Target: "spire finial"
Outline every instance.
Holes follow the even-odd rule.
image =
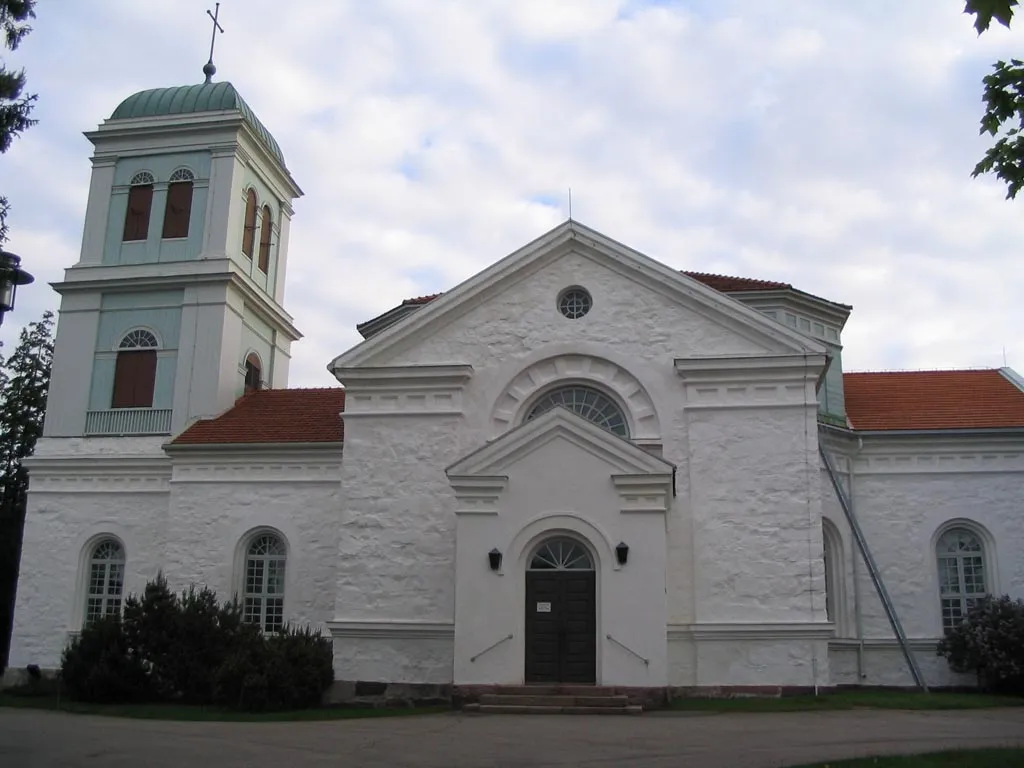
[[[216,68],[213,62],[213,56],[216,37],[218,29],[223,35],[224,31],[218,20],[219,14],[219,1],[215,5],[215,10],[212,14],[208,9],[206,12],[213,22],[209,60],[203,67],[203,72],[205,76],[205,83],[212,83],[212,77],[216,72]]]

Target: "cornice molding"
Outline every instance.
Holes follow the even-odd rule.
[[[454,640],[455,628],[453,622],[430,622],[395,620],[338,620],[325,622],[333,638],[359,638],[444,640],[449,641]]]
[[[466,384],[473,376],[473,366],[465,364],[441,364],[402,366],[336,368],[333,372],[346,389],[345,419],[365,416],[450,416],[463,414],[463,395]]]
[[[661,474],[620,474],[611,476],[612,483],[618,490],[621,500],[620,513],[666,513],[671,505],[673,478],[671,472]]]
[[[734,408],[774,408],[785,407],[818,409],[816,388],[827,367],[826,355],[783,355],[686,358],[674,360],[674,367],[684,386],[684,408],[692,410]]]
[[[829,642],[829,649],[853,651],[863,646],[866,650],[882,650],[900,652],[901,648],[899,641],[894,638],[867,638],[863,639],[851,638],[832,638]],[[907,641],[910,648],[915,651],[935,653],[936,648],[941,639],[937,637],[924,637],[922,638],[908,638]]]
[[[172,470],[168,457],[144,458],[112,455],[100,457],[28,457],[22,462],[30,472],[29,493],[167,493]]]
[[[829,640],[833,638],[835,630],[834,624],[822,622],[795,622],[769,623],[715,623],[669,624],[667,628],[668,641],[759,640]]]
[[[449,481],[455,494],[457,505],[455,510],[457,515],[499,515],[498,500],[508,484],[508,477],[500,475],[449,475]]]

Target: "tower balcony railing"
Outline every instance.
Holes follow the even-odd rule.
[[[136,408],[119,408],[121,409],[93,410],[87,412],[85,435],[155,435],[170,434],[172,409]]]

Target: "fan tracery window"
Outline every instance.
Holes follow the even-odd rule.
[[[543,543],[533,556],[529,566],[529,570],[594,570],[593,561],[588,551],[577,541],[571,538],[562,537],[551,539]]]
[[[564,407],[585,419],[621,437],[628,437],[628,426],[624,413],[614,401],[602,392],[596,389],[581,385],[570,385],[548,392],[535,402],[525,420],[531,420],[556,407]]]

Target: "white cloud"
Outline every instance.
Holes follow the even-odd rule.
[[[220,14],[227,33],[217,42],[218,79],[232,80],[278,140],[305,195],[295,206],[286,304],[307,336],[293,350],[292,385],[329,385],[326,362],[359,339],[353,327],[409,296],[446,289],[563,220],[571,185],[574,217],[675,267],[776,279],[855,307],[845,338],[847,368],[1000,365],[1002,345],[1024,366],[1014,331],[1024,322],[1024,271],[1016,267],[1024,232],[1019,203],[1005,202],[998,182],[968,176],[986,144],[977,135],[982,79],[995,59],[1015,54],[1021,33],[997,29],[978,38],[957,3],[777,3],[608,0],[465,0],[299,3],[285,10],[268,0],[224,0]],[[199,81],[209,42],[208,3],[195,0],[108,1],[87,7],[69,0],[40,5],[37,27],[10,61],[25,68],[40,97],[36,125],[0,161],[3,189],[14,205],[11,246],[39,278],[2,330],[5,340],[57,298],[42,286],[77,259],[89,174],[89,144],[81,137],[135,89]]]

